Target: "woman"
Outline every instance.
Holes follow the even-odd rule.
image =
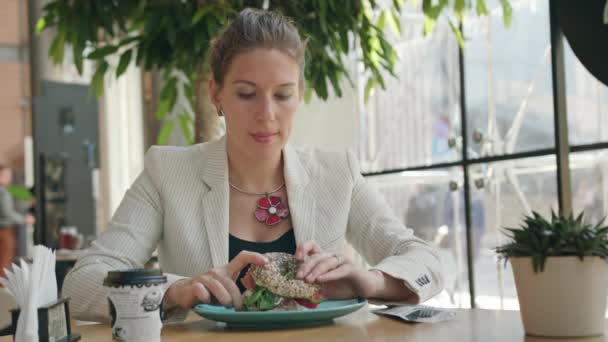
[[[294,25],[279,14],[248,9],[241,12],[232,24],[212,43],[210,59],[212,77],[208,84],[210,96],[219,114],[226,118],[226,135],[218,141],[187,147],[154,147],[146,154],[145,169],[128,191],[110,223],[110,228],[98,238],[68,276],[63,291],[72,298],[71,308],[77,317],[83,319],[105,319],[107,314],[106,293],[101,285],[108,270],[142,267],[158,246],[160,266],[169,278],[163,304],[169,316],[177,319],[197,302],[217,302],[222,305],[240,308],[242,303],[238,279],[249,264],[263,265],[266,261],[262,253],[276,251],[295,254],[301,262],[298,278],[323,284],[325,296],[330,298],[363,297],[416,303],[428,299],[442,289],[439,259],[431,247],[413,235],[390,211],[383,199],[361,176],[355,158],[347,152],[299,149],[287,144],[295,115],[303,94],[304,46]],[[375,267],[365,270],[340,253],[347,239]]]

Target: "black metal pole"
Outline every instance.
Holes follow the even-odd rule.
[[[46,188],[44,171],[46,163],[45,155],[41,153],[37,159],[37,168],[35,173],[36,177],[36,209],[37,228],[34,234],[34,243],[45,245],[47,244],[46,217],[46,199],[45,188]]]
[[[477,158],[468,159],[465,161],[458,161],[441,163],[403,168],[388,169],[378,172],[363,173],[364,176],[370,176],[383,175],[395,173],[399,173],[409,171],[421,171],[438,169],[442,169],[459,166],[491,163],[495,162],[513,160],[517,160],[525,158],[548,156],[553,156],[556,151],[554,148],[547,148],[536,150],[500,155],[488,156]],[[608,143],[597,143],[599,144],[587,145],[582,145],[574,147],[571,147],[571,150],[590,150],[608,147]]]
[[[567,215],[571,213],[572,209],[572,195],[569,160],[569,143],[567,113],[566,90],[564,55],[564,43],[563,34],[559,23],[558,10],[559,1],[549,1],[551,42],[552,81],[553,91],[555,143],[556,154],[557,170],[557,191],[559,207],[559,211],[561,215]]]
[[[462,154],[464,185],[464,200],[465,226],[467,246],[467,254],[468,276],[470,299],[470,304],[471,308],[476,308],[475,297],[475,280],[473,256],[473,245],[474,241],[473,236],[471,209],[472,209],[471,202],[468,157],[467,151],[468,147],[467,135],[467,117],[466,94],[465,72],[464,61],[464,46],[458,50],[459,66],[460,96],[460,112],[462,140]],[[460,23],[460,30],[463,31],[463,27]]]

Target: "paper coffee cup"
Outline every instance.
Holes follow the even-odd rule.
[[[162,325],[160,307],[164,291],[163,285],[168,281],[159,269],[134,269],[121,271],[109,271],[103,285],[109,289],[108,297],[111,319],[113,341],[160,341],[160,336]]]

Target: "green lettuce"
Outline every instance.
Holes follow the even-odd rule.
[[[256,286],[252,293],[244,298],[244,303],[245,307],[249,310],[269,310],[274,308],[280,301],[281,297],[274,294],[266,288],[256,285]]]

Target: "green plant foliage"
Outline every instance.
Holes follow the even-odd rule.
[[[124,0],[120,1],[96,0],[51,0],[43,7],[43,15],[36,24],[36,33],[51,28],[56,30],[49,51],[54,64],[63,62],[65,47],[72,47],[76,68],[82,73],[84,58],[95,61],[96,65],[92,86],[98,96],[102,94],[104,77],[109,71],[119,78],[132,62],[146,70],[163,70],[167,76],[176,71],[186,75],[186,84],[169,81],[162,91],[156,115],[159,120],[165,120],[168,113],[182,113],[185,108],[176,108],[176,97],[179,87],[191,87],[186,98],[194,112],[189,114],[195,120],[182,121],[181,125],[194,123],[200,116],[195,105],[198,94],[191,91],[192,84],[203,79],[197,73],[206,74],[207,56],[211,40],[234,17],[244,8],[262,8],[265,0]],[[325,101],[330,95],[330,86],[338,97],[343,93],[341,79],[346,78],[353,84],[345,64],[345,57],[357,47],[361,53],[361,60],[367,76],[365,96],[367,100],[375,86],[385,87],[384,74],[395,76],[394,69],[399,56],[385,37],[384,29],[387,25],[397,35],[401,33],[400,13],[405,0],[394,0],[382,7],[377,0],[286,0],[282,1],[269,1],[270,10],[278,11],[293,19],[301,34],[307,41],[305,80],[307,88],[305,99],[309,102],[313,93]],[[452,9],[458,23],[449,22],[461,46],[465,43],[458,26],[469,9],[478,15],[488,15],[485,0],[477,0],[474,7],[471,0],[456,0]],[[425,16],[424,33],[429,35],[442,13],[450,6],[448,0],[440,0],[436,6],[432,0],[422,0],[422,8]],[[511,10],[507,0],[501,0],[506,24],[510,22]],[[109,57],[117,53],[121,58],[116,62],[111,62]]]
[[[22,186],[16,185],[11,185],[7,187],[7,191],[15,198],[22,201],[28,201],[32,200],[34,196],[33,195],[28,188]]]
[[[596,256],[608,260],[608,226],[604,226],[604,219],[596,224],[586,223],[581,212],[576,218],[571,214],[567,217],[558,216],[552,212],[551,219],[547,220],[538,213],[534,212],[529,216],[525,216],[520,228],[506,228],[506,233],[513,241],[496,248],[496,252],[506,261],[511,257],[531,257],[534,272],[543,272],[547,257],[560,256],[578,256],[582,261],[585,256]]]

